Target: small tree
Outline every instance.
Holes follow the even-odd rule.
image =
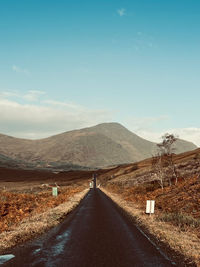
[[[159,154],[161,158],[161,162],[162,166],[164,164],[166,168],[166,171],[168,178],[169,185],[171,186],[171,178],[174,177],[175,177],[175,183],[177,183],[178,178],[174,162],[173,161],[173,152],[175,149],[173,146],[177,139],[173,134],[169,134],[167,133],[163,136],[162,137],[163,141],[157,145],[159,149]]]
[[[162,160],[162,156],[158,154],[152,157],[152,168],[153,172],[152,175],[153,177],[158,183],[162,189],[162,191],[164,187],[164,183],[165,173],[163,167]]]
[[[159,144],[156,145],[159,147],[159,148],[162,155],[171,155],[172,153],[175,149],[173,146],[174,142],[175,143],[177,139],[178,138],[173,135],[174,134],[169,134],[167,133],[163,136],[162,137],[163,141]]]

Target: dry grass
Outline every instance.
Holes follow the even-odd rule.
[[[10,205],[6,212],[9,212],[5,216],[1,217],[1,230],[5,230],[0,234],[0,251],[2,251],[46,231],[49,228],[54,226],[60,222],[63,217],[78,205],[80,201],[85,195],[88,191],[88,189],[83,189],[83,187],[79,187],[75,188],[71,187],[66,189],[57,197],[51,197],[50,192],[42,193],[37,195],[13,194],[5,192],[1,197],[1,201],[9,203]],[[5,211],[5,204],[4,206],[4,213]]]
[[[126,187],[122,185],[114,184],[108,184],[106,188],[113,192],[120,194],[125,200],[140,204],[144,210],[146,204],[146,200],[151,199],[156,200],[156,208],[157,212],[161,211],[167,213],[182,213],[186,215],[191,216],[197,219],[200,219],[200,182],[197,175],[189,179],[180,181],[175,185],[166,187],[162,190],[157,183],[151,184],[153,183],[146,183],[135,186]]]
[[[200,219],[197,219],[189,215],[188,215],[181,213],[162,213],[158,218],[158,220],[172,223],[173,225],[177,226],[183,231],[187,231],[187,229],[188,227],[196,229],[200,229]]]
[[[66,187],[59,188],[59,192],[58,197],[53,197],[52,194],[51,188],[43,190],[43,192],[35,193],[37,194],[17,193],[2,191],[0,193],[0,233],[3,231],[8,231],[11,227],[20,223],[24,218],[40,213],[44,212],[47,208],[53,208],[58,205],[68,200],[72,196],[77,193],[83,190],[83,187],[79,186],[73,187],[75,186],[68,186]]]
[[[167,222],[164,220],[161,221],[160,213],[159,212],[154,215],[150,217],[145,214],[145,209],[144,204],[146,197],[141,201],[142,196],[131,194],[126,192],[127,191],[113,184],[112,189],[111,186],[106,189],[102,189],[109,197],[121,207],[127,211],[130,215],[134,217],[138,224],[144,226],[150,233],[161,241],[167,244],[174,250],[184,255],[187,259],[191,259],[200,267],[200,253],[199,255],[200,248],[199,229],[188,226],[189,227],[184,227],[184,232],[180,227],[176,226],[170,222]],[[132,193],[135,191],[132,188]],[[153,195],[149,195],[148,198]],[[166,206],[168,204],[165,202]]]
[[[152,175],[155,171],[152,165],[152,158],[150,158],[134,163],[121,165],[114,168],[106,171],[105,173],[101,175],[100,179],[102,184],[115,183],[121,185],[131,186],[155,180],[155,177]],[[175,166],[177,175],[179,179],[187,179],[200,173],[200,149],[195,150],[183,153],[177,155],[173,154],[173,162]]]

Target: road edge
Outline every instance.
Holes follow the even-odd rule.
[[[155,246],[158,251],[172,262],[177,266],[195,266],[193,267],[199,266],[190,258],[188,258],[180,252],[175,250],[164,240],[161,239],[159,235],[157,235],[152,231],[151,230],[151,226],[146,224],[142,219],[141,212],[141,210],[137,209],[139,208],[134,206],[134,203],[130,203],[122,198],[118,194],[110,192],[104,188],[98,188],[111,199],[116,205],[123,214],[129,218],[143,235]]]

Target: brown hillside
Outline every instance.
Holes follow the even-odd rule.
[[[155,181],[152,175],[153,171],[152,166],[152,157],[135,163],[121,165],[111,169],[107,170],[99,177],[102,183],[106,183],[122,185],[128,187],[133,185],[137,185]],[[190,178],[196,176],[200,176],[200,148],[192,151],[181,153],[177,155],[173,154],[173,160],[176,170],[178,176],[180,180]]]
[[[32,140],[20,139],[4,135],[0,135],[0,154],[9,157],[13,159],[36,163],[39,166],[46,166],[55,162],[63,164],[65,163],[91,167],[103,167],[111,165],[116,165],[126,163],[135,162],[150,157],[156,151],[156,144],[139,137],[118,123],[105,123],[93,127],[67,132],[43,139],[37,140]],[[194,149],[197,147],[193,144],[179,139],[176,146],[176,153]]]

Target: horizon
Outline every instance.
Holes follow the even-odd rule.
[[[3,134],[4,135],[15,138],[20,139],[24,139],[32,141],[36,140],[40,140],[53,137],[54,136],[70,132],[75,131],[83,130],[88,128],[92,128],[103,124],[117,124],[123,127],[132,133],[136,135],[141,138],[146,139],[144,140],[152,142],[154,141],[152,141],[142,137],[142,136],[139,135],[135,133],[120,123],[118,122],[104,122],[106,123],[101,123],[87,127],[71,130],[57,133],[57,134],[52,135],[42,138],[37,139],[31,138],[22,138],[11,135],[9,135]],[[190,141],[176,137],[180,140],[181,140],[185,141],[190,142]],[[198,149],[198,146],[192,142],[193,144],[197,146]],[[158,143],[160,142],[155,142],[153,143]],[[0,133],[1,134],[3,133]]]
[[[120,123],[132,132],[145,139],[157,143],[161,141],[161,136],[166,132],[178,135],[180,139],[187,140],[200,147],[199,103],[200,93],[199,89],[200,79],[198,71],[200,67],[200,19],[199,15],[200,5],[198,1],[174,1],[160,2],[145,0],[139,1],[102,1],[98,3],[88,0],[83,2],[79,0],[75,3],[71,1],[51,0],[47,3],[36,0],[25,1],[9,0],[0,4],[0,31],[1,35],[0,54],[0,133],[20,138],[33,139],[39,139],[49,137],[60,133],[84,128],[112,121]]]

